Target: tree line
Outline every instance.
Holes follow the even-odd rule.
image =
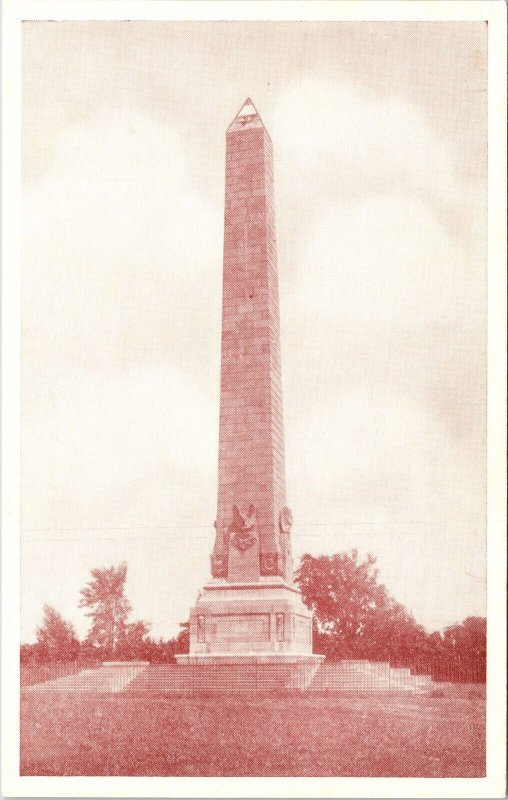
[[[440,631],[428,633],[405,607],[390,596],[385,586],[380,582],[375,557],[369,554],[361,560],[357,551],[352,552],[316,557],[306,553],[302,558],[296,576],[302,595],[303,602],[313,611],[313,633],[314,651],[326,656],[328,660],[363,659],[374,661],[388,661],[391,665],[429,671],[435,680],[461,680],[469,682],[486,681],[486,621],[485,617],[471,616]]]
[[[421,667],[427,665],[436,680],[484,681],[486,657],[486,619],[472,616],[459,623],[429,634],[402,605],[390,596],[385,586],[380,583],[375,558],[370,554],[361,560],[357,550],[346,553],[315,557],[309,554],[303,556],[296,574],[303,601],[313,612],[314,652],[325,655],[328,660],[357,659],[388,661],[394,666]],[[79,605],[90,619],[90,627],[83,641],[79,640],[74,626],[49,604],[44,607],[42,624],[36,629],[36,644],[21,644],[22,663],[66,661],[139,660],[174,663],[176,653],[188,653],[189,639],[188,622],[182,623],[179,635],[167,640],[150,637],[150,624],[144,620],[128,621],[132,610],[125,593],[128,566],[125,562],[117,566],[93,569],[90,580],[80,593]]]
[[[63,661],[146,660],[153,662],[175,662],[175,653],[188,653],[189,637],[188,623],[183,623],[181,632],[175,637],[167,640],[150,637],[150,623],[144,620],[128,621],[132,609],[125,593],[125,585],[127,577],[127,563],[123,562],[118,567],[96,568],[91,571],[91,579],[81,591],[78,607],[86,609],[85,614],[91,621],[86,637],[80,642],[73,624],[65,619],[57,610],[48,605],[44,606],[42,623],[36,630],[36,643],[21,645],[21,662],[25,664],[33,662],[43,663]]]

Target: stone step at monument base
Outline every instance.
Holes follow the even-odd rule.
[[[101,667],[90,669],[84,669],[79,672],[51,680],[25,687],[23,691],[38,692],[79,692],[102,693],[115,693],[122,692],[138,674],[147,668],[150,662],[105,662]]]
[[[308,687],[324,657],[314,655],[302,656],[285,654],[277,656],[270,652],[264,655],[246,656],[242,659],[237,654],[190,657],[184,657],[183,662],[176,665],[153,665],[140,674],[128,687],[128,691],[143,692],[194,692],[198,693],[261,692],[304,690]]]
[[[244,665],[237,667],[231,665],[215,668],[210,665],[198,666],[181,665],[176,667],[166,666],[148,668],[130,683],[125,691],[140,693],[215,693],[224,694],[236,692],[245,693],[261,691],[270,692],[298,688],[298,683],[291,668],[285,667],[275,669],[267,667],[258,669],[254,666]],[[305,688],[302,680],[302,688]]]
[[[221,657],[215,662],[201,658],[185,664],[150,664],[146,662],[122,662],[105,664],[97,669],[85,669],[78,673],[26,687],[22,691],[47,693],[82,692],[103,694],[118,693],[143,695],[156,694],[217,694],[296,691],[327,692],[403,692],[421,693],[449,688],[450,684],[434,683],[429,675],[414,675],[406,668],[393,668],[387,663],[360,661],[322,662],[320,658],[267,659],[245,658],[242,663],[236,656]]]
[[[412,674],[410,669],[391,667],[388,662],[371,662],[364,660],[346,660],[338,662],[326,662],[317,670],[309,687],[310,690],[336,691],[409,691],[417,692],[431,690],[434,685],[430,675],[418,675]]]
[[[393,668],[387,663],[348,661],[333,663],[298,664],[255,661],[240,663],[232,657],[215,663],[207,662],[197,658],[194,663],[174,665],[152,665],[138,675],[126,688],[125,692],[148,693],[214,693],[223,694],[233,692],[270,692],[294,690],[311,691],[334,691],[425,692],[437,687],[429,675],[412,675],[408,668]]]

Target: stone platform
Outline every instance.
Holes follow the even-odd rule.
[[[199,656],[182,664],[132,664],[122,662],[93,669],[85,669],[77,673],[25,687],[22,692],[49,694],[76,692],[95,694],[135,694],[139,696],[172,694],[196,696],[265,693],[295,691],[337,693],[400,693],[423,694],[438,690],[448,690],[452,684],[433,682],[429,675],[412,674],[409,669],[392,667],[387,663],[360,661],[322,662],[320,657],[290,655],[274,657],[272,653],[240,656],[225,653],[218,657]]]

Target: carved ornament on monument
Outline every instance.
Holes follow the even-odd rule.
[[[230,543],[242,553],[249,549],[257,541],[257,537],[254,532],[256,525],[256,511],[255,506],[251,504],[246,513],[242,513],[236,504],[233,507],[233,520],[229,528],[230,536]]]
[[[285,635],[285,626],[284,613],[276,613],[276,640],[280,642],[284,641]]]
[[[227,556],[224,554],[220,554],[216,553],[211,555],[211,573],[214,578],[226,578],[228,565]]]
[[[279,574],[279,558],[278,553],[263,553],[260,557],[260,571],[261,575],[266,576],[274,576]]]
[[[197,620],[197,640],[200,644],[205,642],[205,615],[198,615]]]
[[[279,517],[279,524],[281,532],[286,534],[290,533],[293,522],[292,513],[289,507],[285,506],[281,511]]]

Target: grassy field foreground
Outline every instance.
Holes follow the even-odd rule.
[[[389,695],[321,696],[312,695],[203,698],[170,696],[150,697],[71,695],[38,695],[22,697],[21,720],[21,775],[236,776],[349,776],[479,777],[485,774],[485,700],[478,696],[441,697]]]

